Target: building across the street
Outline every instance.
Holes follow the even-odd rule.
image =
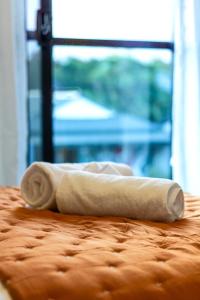
[[[96,160],[100,161],[104,160],[123,161],[132,166],[136,174],[141,175],[150,172],[166,177],[170,171],[169,161],[170,155],[170,141],[171,129],[169,123],[154,123],[144,118],[127,114],[116,112],[104,107],[85,97],[79,91],[55,91],[53,99],[53,120],[55,159],[56,162],[62,162],[66,161],[77,162]],[[37,159],[37,154],[40,148],[40,139],[41,127],[39,123],[39,96],[37,91],[31,91],[30,96],[30,102],[34,111],[31,131],[32,131],[31,146],[31,160]]]

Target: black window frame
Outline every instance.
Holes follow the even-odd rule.
[[[53,103],[52,97],[53,93],[52,78],[52,52],[53,46],[74,46],[117,47],[130,48],[153,49],[163,49],[170,50],[172,55],[172,65],[173,67],[174,55],[174,42],[152,41],[122,40],[87,39],[63,38],[53,37],[52,32],[52,0],[40,0],[40,7],[37,13],[36,24],[37,26],[35,31],[26,30],[27,41],[37,41],[41,49],[41,77],[42,117],[42,161],[54,162],[53,132],[53,121],[52,117]],[[172,99],[173,85],[173,70],[172,75],[171,100]],[[171,113],[172,111],[172,100],[171,102]],[[172,123],[172,116],[170,122]]]

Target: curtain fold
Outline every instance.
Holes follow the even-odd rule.
[[[26,166],[27,136],[27,127],[26,104],[27,94],[26,55],[24,11],[24,1],[8,0],[1,0],[0,3],[0,185],[17,185]]]
[[[174,83],[173,106],[173,147],[172,154],[173,178],[181,184],[185,191],[193,193],[200,194],[200,0],[179,0],[177,3],[176,15],[175,34],[175,49],[174,72]]]

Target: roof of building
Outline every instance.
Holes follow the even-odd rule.
[[[65,92],[65,95],[63,92],[59,95],[58,91],[54,94],[54,98],[56,103],[54,110],[53,116],[55,119],[62,120],[77,120],[106,119],[112,117],[113,113],[113,111],[102,106],[95,102],[90,100],[83,96],[80,92],[76,91],[70,92]],[[63,98],[58,98],[61,97]]]

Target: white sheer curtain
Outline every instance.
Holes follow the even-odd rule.
[[[200,0],[178,0],[175,31],[175,66],[174,73],[173,122],[173,157],[172,161],[173,169],[173,178],[182,185],[185,191],[193,193],[200,194]]]
[[[27,95],[26,88],[26,65],[24,15],[24,0],[0,0],[0,185],[17,185],[21,175],[26,165],[27,126],[26,117],[26,99]]]

